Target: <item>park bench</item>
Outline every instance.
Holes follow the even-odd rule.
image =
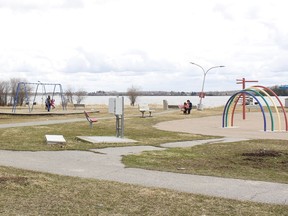
[[[79,108],[77,107],[84,108],[85,108],[85,104],[72,104],[74,105],[74,109]]]
[[[184,111],[184,105],[180,104],[182,105],[168,105],[168,108],[171,109],[180,109],[180,111]],[[192,108],[193,109],[197,109],[197,106],[193,105]]]
[[[168,105],[168,109],[178,109],[180,105]]]
[[[259,107],[259,105],[246,105],[246,107],[250,113],[251,109],[257,110]]]
[[[156,111],[155,110],[151,110],[148,105],[149,104],[139,104],[138,106],[139,110],[142,114],[142,116],[140,117],[144,118],[145,116],[144,117],[145,112],[148,112],[149,113],[149,117],[152,117],[152,112]]]
[[[98,122],[97,118],[93,117],[90,117],[88,113],[85,111],[84,112],[85,116],[90,125],[90,129],[91,128],[93,127],[93,123]]]

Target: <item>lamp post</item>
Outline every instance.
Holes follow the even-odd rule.
[[[199,96],[200,98],[200,99],[197,109],[199,110],[203,110],[203,107],[202,100],[204,97],[204,88],[206,76],[209,71],[215,68],[225,67],[221,65],[220,66],[216,66],[212,67],[205,71],[203,67],[201,65],[191,62],[190,63],[197,66],[201,68],[203,72],[203,77],[202,88]]]

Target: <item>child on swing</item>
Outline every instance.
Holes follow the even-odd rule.
[[[51,103],[50,104],[53,110],[55,107],[55,99],[51,99]]]

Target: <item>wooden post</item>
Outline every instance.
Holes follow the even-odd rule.
[[[242,112],[243,120],[247,119],[246,118],[246,94],[244,93],[242,93]],[[242,84],[242,89],[243,91],[246,87],[245,86],[246,82],[259,82],[255,80],[254,81],[252,80],[247,80],[244,78],[240,79],[236,79],[237,83],[236,81],[236,84]]]

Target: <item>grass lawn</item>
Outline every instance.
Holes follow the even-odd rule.
[[[273,205],[238,201],[177,192],[169,190],[143,187],[113,182],[62,176],[22,170],[0,166],[0,215],[262,215],[287,215],[288,205]],[[178,148],[154,152],[145,152],[140,155],[134,155],[126,156],[123,160],[127,166],[140,167],[175,172],[191,173],[249,179],[259,179],[276,182],[288,183],[287,170],[287,144],[283,141],[252,140],[243,142],[197,146],[190,148]],[[92,148],[98,148],[128,145],[132,144],[91,144],[78,140],[74,137],[87,135],[115,136],[115,119],[103,109],[98,115],[99,121],[91,130],[87,121],[72,123],[0,129],[0,149],[33,151],[44,150],[88,150]],[[141,113],[135,108],[126,108],[125,113],[125,137],[139,141],[135,145],[151,145],[158,146],[162,143],[169,142],[213,138],[206,136],[183,133],[162,131],[152,128],[154,124],[163,121],[176,119],[191,118],[210,115],[221,115],[223,109],[207,109],[202,112],[193,112],[191,116],[184,116],[178,111],[158,114],[157,109],[153,118],[140,118]],[[84,118],[84,115],[50,116],[22,116],[0,115],[1,123],[61,119],[70,118]],[[44,138],[45,134],[63,134],[68,143],[64,146],[55,145],[51,146],[46,144]]]
[[[79,215],[153,215],[157,216],[168,215],[225,215],[259,215],[263,216],[268,215],[287,215],[288,210],[288,206],[280,205],[274,205],[245,202],[177,192],[170,190],[151,188],[113,182],[61,176],[21,170],[10,168],[0,167],[0,215]]]
[[[102,109],[99,114],[92,114],[100,119],[91,130],[89,123],[85,121],[61,124],[20,127],[0,129],[0,149],[11,150],[29,150],[33,151],[46,150],[88,150],[92,148],[98,148],[131,145],[131,143],[115,143],[109,144],[105,143],[97,144],[86,143],[77,139],[76,136],[116,136],[115,119],[113,115],[107,113],[107,109]],[[136,145],[149,145],[158,146],[162,143],[174,141],[183,141],[188,140],[213,138],[213,137],[183,133],[171,132],[157,130],[151,126],[161,121],[185,118],[194,118],[195,116],[186,116],[180,113],[180,111],[170,112],[163,114],[155,115],[151,118],[140,118],[141,115],[137,107],[134,108],[127,108],[125,111],[125,120],[124,133],[126,138],[137,140]],[[0,122],[2,119],[4,123],[12,122],[45,121],[62,119],[80,118],[85,120],[84,114],[77,115],[57,116],[58,115],[44,116],[22,116],[0,115]],[[45,136],[47,134],[60,134],[64,136],[67,142],[66,146],[52,146],[46,145]],[[219,110],[211,110],[210,113],[220,113]]]
[[[123,163],[128,167],[134,167],[146,169],[167,171],[172,172],[191,174],[205,175],[232,178],[266,181],[284,183],[288,184],[288,145],[286,140],[249,140],[251,141],[246,141],[231,143],[224,143],[201,145],[188,148],[173,148],[162,151],[148,151],[138,155],[128,155],[123,158]]]

